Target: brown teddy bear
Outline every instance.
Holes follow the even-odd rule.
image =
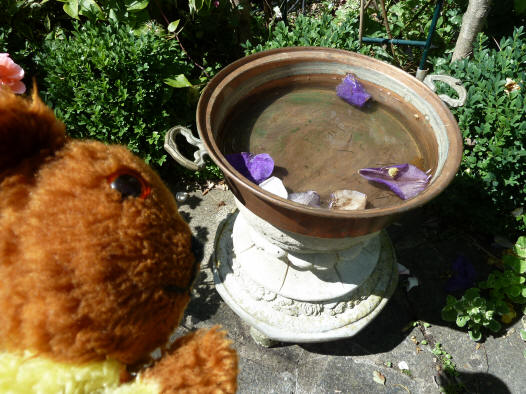
[[[6,86],[0,89],[0,392],[83,393],[163,393],[178,392],[201,393],[231,393],[236,391],[237,357],[224,333],[216,327],[195,332],[176,340],[152,366],[150,352],[167,343],[171,333],[179,323],[190,297],[190,289],[198,267],[190,248],[191,234],[188,226],[179,215],[173,196],[150,167],[123,147],[92,141],[69,140],[65,134],[65,127],[39,98],[35,87],[31,100],[15,95]]]

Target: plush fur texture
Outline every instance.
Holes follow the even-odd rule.
[[[0,89],[0,311],[0,349],[11,351],[27,350],[60,362],[78,363],[111,358],[126,364],[133,364],[146,359],[151,351],[165,343],[170,334],[179,323],[189,299],[189,291],[194,273],[194,258],[190,250],[191,236],[189,228],[179,215],[174,198],[158,176],[146,164],[123,147],[108,145],[93,141],[66,140],[64,126],[40,100],[35,89],[31,101],[14,95],[6,89]],[[201,363],[206,363],[211,378],[197,378],[210,386],[214,385],[214,368],[221,370],[220,385],[227,387],[224,392],[235,392],[236,369],[235,354],[224,337],[214,330],[207,334],[196,334],[186,339],[202,350],[199,357],[190,356],[194,362],[184,362],[184,368],[199,370]],[[140,181],[146,197],[125,197],[110,185],[113,178],[124,173]],[[227,355],[227,362],[209,361],[218,359],[217,353]],[[157,369],[161,371],[171,361],[163,360]],[[169,376],[162,372],[163,380],[169,388]],[[172,368],[170,373],[184,373]]]
[[[225,337],[226,333],[216,326],[209,330],[200,330],[178,339],[174,344],[175,351],[168,356],[163,358],[145,373],[145,378],[155,378],[167,392],[185,392],[198,394],[211,393],[232,393],[236,391],[236,382],[232,380],[232,371],[237,369],[237,357],[232,351]],[[200,373],[196,373],[195,368],[200,368]]]

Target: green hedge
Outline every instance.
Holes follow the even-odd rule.
[[[81,26],[76,24],[74,30],[65,35],[47,39],[34,59],[39,72],[38,80],[44,101],[56,111],[57,116],[65,122],[69,135],[78,138],[90,138],[127,145],[131,150],[152,164],[160,166],[167,158],[162,146],[165,132],[175,124],[188,124],[193,121],[197,94],[196,89],[186,88],[176,89],[163,82],[166,78],[173,78],[178,75],[190,76],[194,71],[194,67],[183,54],[176,40],[164,36],[164,32],[154,24],[140,34],[134,34],[128,25],[114,23],[96,24],[86,22]]]
[[[496,48],[489,48],[489,39],[481,33],[474,47],[473,57],[449,64],[449,59],[436,61],[434,73],[448,74],[460,79],[468,92],[467,100],[464,106],[452,110],[457,119],[466,143],[460,170],[455,183],[448,191],[448,207],[462,213],[468,214],[473,225],[492,233],[501,231],[522,232],[526,229],[526,214],[518,215],[525,205],[526,197],[526,41],[524,29],[522,27],[515,29],[512,37],[503,38]],[[515,81],[521,89],[507,92],[505,88],[507,78]],[[443,93],[449,90],[442,86],[438,92]]]

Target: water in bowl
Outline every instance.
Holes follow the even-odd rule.
[[[340,189],[352,189],[366,194],[368,198],[367,208],[379,208],[401,204],[402,200],[384,186],[366,181],[358,173],[359,168],[378,167],[406,163],[413,164],[425,171],[429,168],[415,139],[398,114],[386,105],[373,100],[363,108],[356,108],[337,97],[334,85],[299,85],[263,91],[238,105],[225,123],[221,131],[222,150],[224,154],[246,151],[254,153],[268,153],[273,157],[276,167],[273,175],[281,178],[289,192],[315,190],[326,204],[331,192]]]

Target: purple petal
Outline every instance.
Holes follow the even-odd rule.
[[[288,199],[301,204],[319,208],[321,205],[321,200],[319,195],[315,191],[309,190],[311,191],[294,193],[289,194]]]
[[[270,177],[274,168],[274,162],[270,155],[264,153],[255,155],[248,152],[242,152],[240,153],[228,154],[226,157],[227,161],[238,171],[244,176],[254,183],[258,184]]]
[[[416,167],[410,164],[403,164],[399,165],[395,165],[378,168],[367,168],[359,170],[359,174],[370,181],[382,183],[387,186],[402,199],[405,200],[410,199],[416,196],[425,189],[429,182],[430,176]]]
[[[370,94],[368,94],[363,86],[356,78],[353,74],[348,74],[343,80],[336,88],[337,94],[338,96],[346,101],[350,104],[354,106],[361,107],[365,104],[365,102],[371,98]]]
[[[463,291],[473,286],[475,282],[476,278],[476,272],[474,266],[470,263],[468,259],[463,256],[459,256],[455,261],[452,268],[453,272],[452,277],[448,281],[446,285],[446,291],[452,292]]]

